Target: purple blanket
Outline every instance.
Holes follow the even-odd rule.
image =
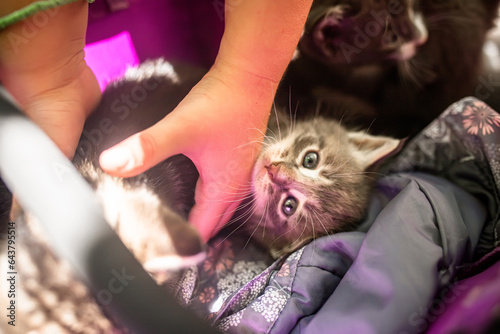
[[[320,238],[287,257],[272,261],[264,250],[249,242],[246,235],[221,235],[210,242],[209,257],[205,262],[186,272],[180,284],[177,295],[180,301],[227,333],[423,333],[443,314],[457,305],[452,302],[466,296],[471,287],[456,281],[457,275],[481,267],[481,257],[493,250],[498,241],[500,166],[500,116],[484,104],[472,98],[467,98],[453,105],[416,138],[412,140],[379,180],[366,218],[358,230]],[[432,333],[442,333],[441,329],[459,321],[448,316],[437,322]],[[484,317],[482,327],[486,326],[491,317]]]

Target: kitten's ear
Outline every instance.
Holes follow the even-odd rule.
[[[370,169],[375,168],[388,158],[398,153],[402,148],[406,140],[401,140],[384,136],[376,136],[368,134],[362,130],[358,132],[348,132],[349,142],[354,146],[354,157],[359,161],[360,161],[365,169]]]

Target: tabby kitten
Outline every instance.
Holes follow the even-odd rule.
[[[488,76],[481,78],[483,47],[488,30],[492,28],[500,0],[314,0],[294,59],[290,64],[278,92],[278,99],[281,105],[301,106],[299,117],[316,113],[341,118],[345,124],[364,124],[372,132],[404,137],[415,134],[444,110],[448,105],[465,96],[475,95]],[[500,94],[497,90],[488,96]],[[500,105],[492,106],[500,110]]]
[[[364,216],[372,186],[377,176],[376,168],[386,158],[397,152],[400,146],[400,140],[382,136],[372,136],[363,131],[349,131],[333,119],[318,118],[294,122],[281,115],[278,122],[274,122],[272,117],[262,150],[254,167],[251,181],[252,191],[252,199],[243,205],[237,217],[254,239],[268,247],[275,257],[291,252],[315,238],[342,231],[353,230]]]

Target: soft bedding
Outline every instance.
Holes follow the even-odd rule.
[[[490,108],[474,98],[467,98],[454,104],[418,136],[411,141],[396,159],[387,167],[378,182],[366,218],[358,230],[319,238],[287,257],[274,261],[259,246],[247,241],[249,237],[228,229],[210,242],[208,258],[201,264],[188,270],[180,281],[176,296],[187,306],[225,332],[238,333],[424,333],[463,290],[456,282],[457,275],[480,265],[482,256],[492,251],[498,243],[498,191],[500,183],[500,116]]]

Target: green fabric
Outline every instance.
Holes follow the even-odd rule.
[[[73,2],[80,0],[44,0],[42,1],[38,1],[31,4],[10,14],[0,18],[0,30],[4,29],[9,26],[27,18],[28,17],[40,11],[46,10],[52,8],[64,5]],[[87,0],[90,4],[96,0]]]

